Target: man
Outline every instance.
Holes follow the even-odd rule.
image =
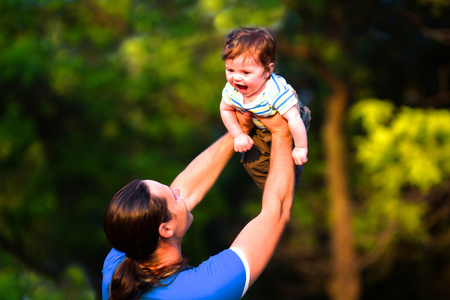
[[[158,182],[149,180],[135,180],[120,190],[112,199],[105,212],[104,225],[106,235],[113,248],[105,260],[103,271],[103,299],[133,299],[240,299],[262,273],[271,258],[286,225],[289,220],[294,191],[294,180],[293,161],[291,156],[292,140],[287,124],[279,114],[273,117],[260,120],[272,133],[272,148],[269,174],[263,195],[261,212],[244,227],[233,242],[231,247],[208,259],[197,267],[187,267],[181,251],[181,241],[193,221],[192,210],[199,204],[216,180],[233,154],[233,138],[228,133],[212,145],[191,162],[186,169],[180,173],[169,187]],[[251,129],[250,116],[238,114],[239,121],[247,132]]]

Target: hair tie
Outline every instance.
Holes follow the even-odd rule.
[[[130,259],[131,260],[135,260],[133,261],[137,260],[137,258],[129,254],[125,254],[126,258]]]

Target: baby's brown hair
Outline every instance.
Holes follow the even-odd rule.
[[[252,57],[268,71],[270,71],[270,64],[275,62],[276,48],[276,35],[270,30],[265,28],[255,27],[238,27],[228,34],[225,40],[225,45],[224,50],[221,55],[223,61],[230,59],[234,59],[242,55],[248,58]]]

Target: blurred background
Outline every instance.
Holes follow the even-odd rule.
[[[280,0],[115,0],[1,0],[0,5],[0,299],[100,299],[103,261],[110,248],[102,229],[103,211],[114,193],[134,178],[149,178],[168,184],[199,153],[226,132],[219,115],[221,92],[226,80],[220,55],[226,33],[239,25],[257,25],[272,28],[278,35],[277,73],[286,78],[313,113],[309,133],[309,161],[305,166],[302,185],[297,191],[290,223],[271,262],[244,299],[318,299],[346,300],[367,299],[449,299],[450,288],[450,2],[446,0],[316,0],[312,1]],[[240,164],[237,153],[202,204],[194,211],[195,221],[184,241],[184,252],[193,266],[229,246],[239,231],[260,209],[262,195]]]

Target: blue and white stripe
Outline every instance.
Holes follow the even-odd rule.
[[[292,88],[283,77],[277,75],[272,73],[262,93],[255,100],[250,103],[244,103],[242,94],[237,91],[230,83],[227,83],[222,92],[222,96],[226,103],[232,106],[237,110],[242,112],[247,111],[251,111],[254,115],[261,116],[272,116],[278,112],[282,115],[288,111],[292,107],[298,103]],[[252,119],[256,126],[262,129],[266,129],[264,125],[254,116]]]

